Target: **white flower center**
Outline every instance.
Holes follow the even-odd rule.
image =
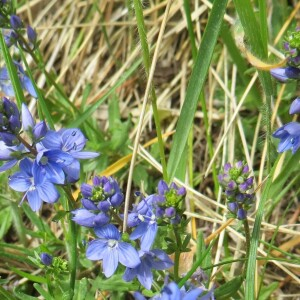
[[[108,247],[113,248],[117,246],[118,242],[117,240],[109,239],[108,242]]]

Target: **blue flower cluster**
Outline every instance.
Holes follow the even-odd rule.
[[[14,10],[11,1],[2,1],[0,8],[0,29],[7,47],[8,47],[14,50],[14,60],[18,55],[19,51],[18,47],[21,47],[25,52],[29,52],[34,50],[38,46],[37,35],[35,31],[31,26],[27,26],[26,31],[22,21],[18,16],[14,14]],[[33,97],[37,98],[37,94],[32,83],[30,79],[25,72],[21,64],[15,60],[14,61],[15,68],[21,84],[21,87],[29,93]],[[2,66],[0,69],[0,89],[6,96],[10,97],[14,97],[14,90],[12,86],[11,80],[6,66]]]
[[[187,291],[186,291],[184,287],[180,288],[178,286],[175,282],[170,282],[170,283],[164,286],[160,294],[154,296],[149,299],[152,300],[214,300],[213,290],[211,290],[204,294],[205,290],[201,288],[193,288]],[[134,295],[135,300],[145,300],[148,299],[138,292],[137,291]]]
[[[127,234],[121,235],[115,223],[123,219],[120,209],[123,202],[123,194],[114,178],[108,177],[96,177],[93,180],[93,185],[86,184],[82,184],[81,188],[82,198],[82,208],[72,211],[73,217],[73,221],[82,226],[93,228],[96,235],[99,239],[91,241],[88,245],[86,255],[89,260],[102,260],[104,274],[107,278],[115,273],[119,263],[125,266],[126,270],[123,276],[124,281],[131,281],[136,277],[139,281],[146,289],[150,289],[152,284],[153,278],[152,270],[164,270],[171,267],[173,263],[165,252],[161,250],[152,248],[158,229],[158,225],[169,224],[176,225],[181,221],[182,213],[182,201],[186,193],[185,189],[177,187],[173,182],[169,187],[165,182],[161,180],[158,185],[157,193],[145,197],[141,196],[140,202],[134,205],[132,210],[128,216],[128,226],[132,231],[130,235]],[[139,250],[132,246],[137,239],[138,240]]]
[[[275,68],[270,71],[272,76],[281,82],[288,82],[292,80],[300,80],[300,28],[298,28],[293,32],[288,32],[287,36],[284,43],[284,49],[287,59],[287,66],[283,68]],[[291,150],[293,154],[299,149],[300,145],[300,124],[297,122],[290,122],[277,129],[273,134],[273,137],[280,139],[278,146],[278,152],[283,152],[289,150]],[[292,103],[290,107],[289,114],[300,114],[300,99],[298,96]]]
[[[247,212],[251,207],[255,199],[255,195],[253,191],[253,176],[249,176],[249,168],[247,164],[243,164],[243,161],[237,161],[233,167],[229,162],[225,164],[222,172],[218,176],[219,182],[224,189],[224,193],[226,197],[227,201],[227,206],[230,212],[232,217],[236,217],[241,220],[245,219],[247,216]]]
[[[0,103],[0,161],[4,162],[0,168],[0,172],[6,171],[19,163],[19,171],[9,177],[9,186],[16,191],[25,193],[21,203],[26,197],[32,210],[37,211],[41,208],[42,202],[53,203],[57,201],[60,196],[54,184],[60,184],[73,183],[79,179],[80,171],[80,164],[78,159],[87,159],[97,157],[98,153],[82,151],[86,143],[86,139],[81,131],[77,128],[71,129],[62,129],[58,131],[50,130],[44,121],[36,123],[26,105],[22,103],[22,109],[20,113],[15,103],[4,97]]]

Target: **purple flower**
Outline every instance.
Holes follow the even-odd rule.
[[[42,201],[49,203],[53,203],[57,201],[59,197],[59,194],[54,185],[49,181],[47,179],[30,159],[24,158],[20,163],[20,171],[9,177],[9,186],[13,189],[19,192],[25,192],[25,193],[21,202],[22,203],[26,196],[30,206],[33,211],[38,211],[42,205]]]
[[[270,70],[271,75],[276,79],[281,82],[286,82],[290,80],[291,79],[299,80],[300,78],[300,69],[295,67],[289,66],[288,67],[282,68],[275,68]]]
[[[169,268],[173,266],[173,262],[165,252],[161,250],[155,249],[148,252],[141,251],[140,249],[139,254],[141,260],[140,264],[134,268],[129,268],[127,267],[123,276],[123,279],[128,282],[133,280],[136,276],[139,281],[146,289],[150,290],[152,285],[153,279],[152,269],[157,270],[164,270]]]
[[[89,243],[86,254],[87,258],[91,260],[102,260],[103,269],[105,277],[109,277],[114,274],[117,268],[119,263],[125,266],[130,268],[134,268],[141,263],[139,256],[137,252],[131,244],[124,242],[122,242],[120,233],[114,225],[109,224],[104,226],[95,228],[95,232],[99,239],[94,240]]]
[[[292,103],[290,107],[289,113],[292,114],[296,114],[300,113],[300,97],[297,97]]]
[[[46,266],[50,266],[52,264],[53,258],[50,254],[46,253],[41,253],[40,256],[41,262]]]
[[[293,154],[297,151],[300,146],[300,124],[296,122],[291,122],[284,125],[278,129],[273,133],[273,137],[281,139],[280,140],[278,147],[278,152],[283,152],[288,150],[291,149]]]

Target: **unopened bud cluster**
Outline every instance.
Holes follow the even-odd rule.
[[[242,161],[238,161],[233,166],[229,163],[225,164],[222,172],[218,175],[219,182],[224,189],[224,193],[226,197],[227,201],[227,206],[230,213],[231,217],[235,217],[241,220],[245,219],[247,216],[247,212],[251,207],[255,199],[255,195],[253,189],[253,185],[254,177],[250,175],[249,169],[248,165],[243,163]]]

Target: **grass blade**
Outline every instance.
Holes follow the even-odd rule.
[[[199,97],[205,81],[212,57],[215,45],[219,34],[228,0],[222,0],[214,2],[204,34],[198,53],[188,86],[186,96],[178,122],[176,127],[176,131],[168,163],[168,169],[169,179],[173,178],[177,168],[188,138],[189,133],[193,123],[193,117],[195,113]]]

